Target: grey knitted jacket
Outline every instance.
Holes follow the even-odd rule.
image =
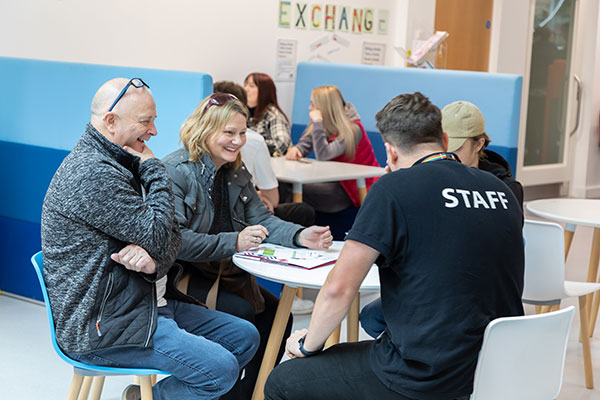
[[[159,160],[151,159],[139,164],[139,159],[108,140],[89,123],[85,133],[58,169],[47,191],[42,212],[42,246],[44,257],[44,273],[54,318],[58,342],[65,352],[82,353],[103,348],[122,346],[150,346],[152,335],[156,328],[156,292],[154,281],[166,275],[174,261],[181,244],[181,239],[174,216],[173,197],[165,168]],[[156,262],[157,274],[147,275],[128,270],[110,259],[110,255],[132,242],[145,249]],[[144,188],[145,200],[140,186]]]

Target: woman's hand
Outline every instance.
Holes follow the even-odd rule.
[[[321,122],[323,121],[323,117],[321,111],[317,109],[314,109],[309,112],[309,118],[312,123]]]
[[[327,249],[332,245],[333,239],[329,226],[322,227],[313,225],[313,226],[303,229],[298,236],[298,240],[299,244],[310,249]]]
[[[286,159],[291,160],[298,160],[303,157],[301,152],[300,151],[296,146],[293,146],[289,148],[286,154]]]
[[[268,230],[264,226],[260,225],[252,225],[254,226],[249,226],[242,230],[238,235],[236,245],[236,251],[244,251],[256,246],[260,244],[268,235]]]

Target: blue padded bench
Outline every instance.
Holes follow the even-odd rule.
[[[95,92],[103,82],[115,77],[141,77],[150,86],[156,102],[158,117],[156,121],[158,135],[151,140],[149,145],[157,157],[163,157],[178,147],[178,134],[180,126],[201,100],[212,92],[212,76],[202,73],[160,70],[0,57],[0,175],[3,195],[0,199],[0,289],[9,292],[43,301],[35,274],[29,264],[30,255],[40,250],[40,221],[43,198],[54,172],[82,134],[90,116],[90,103]]]
[[[391,99],[399,94],[420,91],[441,109],[447,104],[459,100],[470,101],[480,108],[486,121],[486,131],[493,141],[489,148],[505,157],[510,164],[514,175],[516,167],[521,101],[522,78],[518,75],[462,71],[435,70],[327,63],[300,62],[297,69],[292,116],[292,139],[295,144],[309,122],[308,109],[312,89],[319,86],[331,84],[339,87],[346,101],[352,102],[361,116],[361,120],[373,145],[379,163],[384,167],[386,158],[383,143],[375,125],[375,115]]]

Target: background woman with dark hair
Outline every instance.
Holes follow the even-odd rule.
[[[275,84],[269,75],[261,73],[250,73],[244,81],[244,86],[247,96],[247,102],[250,113],[250,118],[247,126],[260,134],[264,137],[271,156],[280,156],[284,155],[291,144],[290,125],[289,121],[285,114],[278,105]]]

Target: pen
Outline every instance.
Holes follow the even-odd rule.
[[[309,164],[313,162],[309,159],[303,158],[301,158],[297,160],[299,162]]]
[[[238,223],[245,227],[251,226],[249,224],[242,220],[236,217],[232,217],[233,221]]]
[[[238,223],[245,227],[249,227],[250,225],[246,222],[236,217],[232,217],[232,219],[233,221]],[[266,235],[266,237],[269,237],[269,235]]]

